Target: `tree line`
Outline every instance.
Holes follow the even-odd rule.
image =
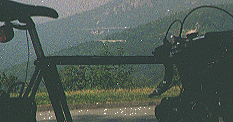
[[[123,65],[79,65],[75,66],[71,65],[70,66],[66,66],[59,70],[61,80],[64,88],[64,90],[69,91],[75,90],[90,89],[107,89],[126,88],[131,88],[136,86],[133,75],[132,74],[133,70],[133,66]],[[1,90],[5,91],[14,83],[18,81],[18,77],[11,74],[8,77],[4,72],[0,74],[0,86]],[[109,48],[107,43],[103,43],[102,49],[101,51],[101,55],[109,56],[110,55],[123,55],[123,48],[119,47],[117,52],[111,52]],[[14,91],[18,91],[16,87]],[[27,87],[27,82],[26,85]]]
[[[6,92],[11,85],[17,81],[18,77],[15,76],[11,74],[11,75],[8,76],[4,73],[6,72],[2,72],[0,75],[0,90],[2,94],[2,91]],[[13,92],[17,91],[18,89],[18,87],[14,88],[13,87]]]
[[[133,70],[133,66],[123,65],[80,65],[76,66],[67,66],[60,70],[60,76],[65,90],[71,90],[92,89],[94,88],[99,89],[107,89],[126,88],[131,88],[135,86],[136,84],[133,79],[134,78],[132,74]],[[102,49],[101,51],[101,55],[108,56],[119,55],[123,55],[123,48],[119,47],[117,52],[111,52],[108,46],[108,43],[103,43]]]

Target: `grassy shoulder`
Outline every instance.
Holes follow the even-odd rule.
[[[160,96],[153,98],[148,98],[148,95],[153,92],[154,88],[147,87],[143,88],[131,89],[124,89],[104,90],[91,90],[73,91],[65,92],[67,99],[68,104],[74,104],[72,105],[79,104],[87,104],[106,103],[126,102],[143,101],[150,101],[152,102],[156,100],[161,99],[164,97],[174,97],[179,95],[180,91],[180,90],[178,86],[175,86],[173,87]],[[46,92],[39,92],[36,94],[36,98],[35,98],[38,105],[46,105],[51,104],[49,100],[48,93]]]

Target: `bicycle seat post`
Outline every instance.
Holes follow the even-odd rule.
[[[45,56],[40,42],[39,39],[37,31],[35,27],[35,24],[31,18],[29,18],[28,21],[27,25],[28,23],[28,29],[32,42],[34,48],[37,58],[44,58]]]

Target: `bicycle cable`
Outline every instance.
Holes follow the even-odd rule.
[[[167,30],[165,37],[167,40],[167,36],[169,31],[173,25],[177,22],[180,22],[178,23],[182,24],[181,20],[177,19],[172,22]]]
[[[202,5],[204,6],[197,7],[191,10],[184,18],[181,24],[179,37],[181,38],[181,35],[183,30],[183,26],[185,21],[190,14],[196,10],[202,8],[212,8],[220,10],[226,13],[233,18],[233,15],[227,11],[221,8],[214,6],[206,5]]]
[[[28,59],[27,60],[26,69],[25,82],[26,84],[27,81],[28,69],[30,57],[30,53],[29,48],[30,50],[29,44],[28,33],[26,29],[26,33],[27,47],[27,55]]]

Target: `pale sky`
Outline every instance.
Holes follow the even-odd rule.
[[[58,11],[59,17],[60,18],[65,17],[73,14],[78,13],[83,11],[92,9],[97,6],[99,6],[108,2],[112,0],[12,0],[14,1],[28,4],[39,5],[45,6],[53,8]],[[53,19],[50,19],[34,17],[35,22],[38,23],[44,22]]]

